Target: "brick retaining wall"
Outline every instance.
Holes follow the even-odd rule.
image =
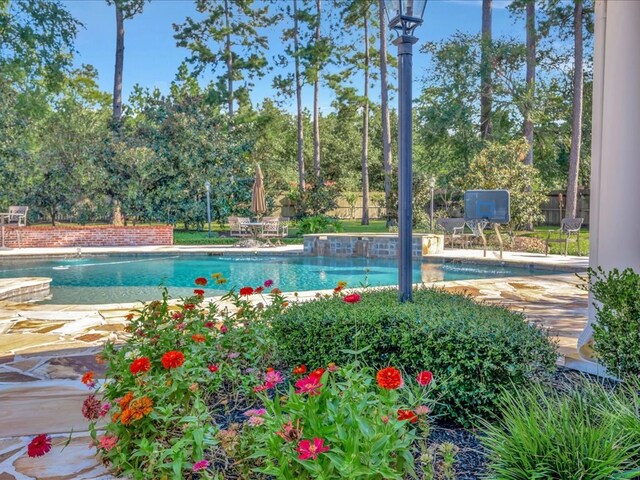
[[[104,226],[75,226],[57,227],[47,226],[5,227],[5,246],[12,248],[53,247],[89,247],[112,246],[173,245],[173,226],[133,226],[119,227],[106,225]]]

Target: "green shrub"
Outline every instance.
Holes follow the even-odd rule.
[[[577,480],[606,480],[614,478],[638,478],[637,462],[640,451],[639,422],[637,412],[640,407],[640,401],[634,389],[625,387],[616,392],[610,392],[598,384],[582,381],[563,394],[538,385],[533,388],[506,394],[501,403],[502,421],[492,424],[484,422],[484,435],[482,440],[488,450],[490,478],[520,480],[540,479]]]
[[[331,233],[342,232],[343,230],[342,222],[338,219],[322,215],[318,215],[316,216],[306,217],[301,219],[297,224],[298,234]]]
[[[613,373],[622,377],[631,376],[638,376],[640,372],[640,297],[640,275],[629,268],[625,269],[621,274],[616,268],[606,274],[601,267],[596,270],[589,268],[589,279],[590,289],[594,297],[601,305],[596,304],[596,316],[597,322],[594,326],[594,351],[601,362]]]
[[[293,306],[272,320],[272,332],[277,343],[277,358],[284,364],[326,365],[329,361],[344,365],[353,360],[352,352],[366,347],[361,359],[372,367],[399,366],[411,373],[429,369],[442,380],[436,388],[440,403],[439,413],[467,425],[474,415],[492,416],[501,389],[508,386],[521,387],[534,377],[543,376],[555,367],[555,348],[541,329],[528,325],[523,316],[500,307],[479,304],[467,297],[425,288],[414,290],[414,303],[399,304],[396,290],[390,289],[366,292],[359,303],[347,305],[339,295]]]

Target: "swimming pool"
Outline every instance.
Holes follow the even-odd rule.
[[[219,287],[211,280],[205,291],[207,296],[223,293],[232,287],[257,286],[270,278],[281,291],[303,291],[335,288],[338,281],[346,281],[349,287],[397,285],[397,264],[395,260],[355,258],[318,257],[283,255],[278,256],[228,255],[220,256],[198,255],[157,255],[127,255],[85,256],[73,258],[15,259],[0,261],[0,278],[21,277],[50,277],[52,298],[44,303],[67,304],[92,304],[133,302],[139,300],[146,301],[160,298],[161,287],[166,286],[173,298],[193,294],[195,277],[211,278],[211,273],[221,273],[229,282]],[[414,261],[413,278],[414,283],[514,276],[540,275],[547,272],[526,268],[506,266]]]

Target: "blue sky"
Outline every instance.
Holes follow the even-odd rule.
[[[125,50],[123,92],[126,100],[136,83],[149,88],[158,87],[161,91],[166,92],[180,64],[188,54],[187,50],[176,47],[172,23],[182,23],[187,16],[198,16],[192,0],[152,0],[141,15],[125,22]],[[76,45],[76,64],[92,64],[99,71],[99,84],[102,90],[111,92],[113,87],[113,73],[115,53],[115,15],[113,6],[108,6],[105,0],[62,0],[70,12],[86,26],[78,34]],[[421,42],[444,39],[458,30],[473,33],[479,32],[481,21],[481,0],[428,0],[424,24],[415,32]],[[510,0],[494,0],[493,21],[494,36],[509,35],[520,37],[524,35],[524,20],[515,21],[506,9]],[[270,76],[258,81],[252,95],[252,99],[256,104],[266,97],[273,97]],[[267,33],[270,41],[270,56],[277,54],[282,47],[279,40],[280,28],[275,28]],[[428,61],[425,55],[419,53],[416,47],[414,58],[414,77],[418,78]],[[332,97],[328,88],[323,88],[321,94],[323,111],[329,110]],[[304,91],[305,106],[310,108],[312,100],[310,92]],[[293,102],[289,101],[284,108],[293,109]],[[396,47],[390,45],[389,51],[394,52]],[[324,1],[325,9],[331,2]],[[290,0],[277,0],[284,3]]]

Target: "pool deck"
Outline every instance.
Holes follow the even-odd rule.
[[[95,363],[95,355],[107,339],[120,340],[125,336],[126,315],[135,304],[83,305],[44,305],[0,301],[0,456],[0,480],[23,479],[113,479],[95,457],[87,431],[88,422],[80,414],[81,405],[88,392],[79,379],[88,370],[93,370],[100,376],[105,366]],[[481,301],[502,305],[524,313],[529,321],[544,325],[559,344],[559,363],[581,369],[590,369],[577,355],[576,343],[587,319],[587,293],[578,286],[583,282],[573,273],[558,273],[549,275],[440,282],[432,284],[451,292],[463,292]],[[588,258],[506,252],[501,261],[497,252],[488,252],[485,260],[481,250],[445,250],[444,254],[432,257],[453,261],[492,262],[535,267],[557,272],[585,272],[588,265]],[[297,254],[301,252],[301,245],[258,249],[240,249],[223,246],[173,246],[175,247],[83,248],[82,253],[219,253]],[[52,434],[54,446],[51,452],[43,457],[33,459],[26,456],[26,445],[33,436],[42,433]],[[0,250],[0,257],[21,255],[76,255],[76,248]],[[301,292],[297,297],[288,293],[291,302],[315,299],[316,292]],[[73,431],[71,443],[63,449],[70,435]],[[255,296],[256,303],[263,299]]]

